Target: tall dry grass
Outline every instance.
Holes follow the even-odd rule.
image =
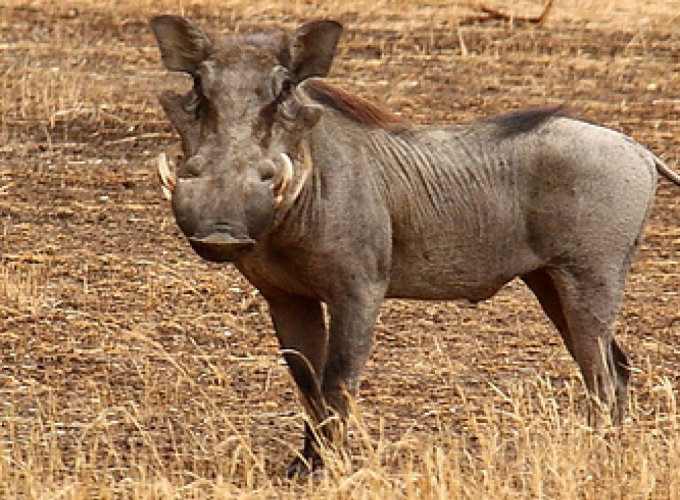
[[[210,439],[235,429],[227,412],[206,392],[192,412],[200,412],[205,424],[200,430],[187,428],[173,416],[173,402],[153,377],[148,378],[148,398],[163,398],[164,403],[154,402],[155,411],[166,405],[151,421],[144,405],[116,404],[101,393],[92,393],[88,404],[96,407],[96,418],[86,422],[63,422],[58,402],[48,391],[40,393],[29,387],[15,389],[26,392],[29,417],[10,412],[3,420],[2,444],[5,450],[0,465],[0,482],[3,498],[58,499],[126,498],[135,499],[239,499],[306,498],[425,500],[470,499],[675,499],[680,498],[680,422],[675,391],[667,381],[650,377],[643,389],[633,395],[631,418],[622,426],[593,429],[585,425],[577,405],[579,385],[557,389],[544,379],[531,380],[500,396],[499,402],[489,402],[481,413],[469,412],[455,428],[443,414],[437,431],[425,439],[406,433],[398,439],[386,439],[379,430],[367,429],[357,414],[352,422],[352,451],[349,460],[327,453],[328,470],[309,480],[285,480],[271,465],[266,451],[253,446],[250,435],[236,432],[223,439]],[[172,432],[173,449],[159,449],[158,428]],[[181,385],[183,376],[178,364],[175,379],[162,382]],[[124,442],[119,439],[121,428],[126,429]],[[555,399],[572,402],[560,407]],[[79,436],[65,446],[67,436]]]

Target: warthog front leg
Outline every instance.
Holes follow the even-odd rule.
[[[361,374],[369,357],[373,339],[375,323],[383,296],[373,298],[364,296],[359,300],[328,305],[330,318],[328,355],[323,378],[323,392],[328,404],[344,418],[348,417],[349,409],[349,397],[354,397],[358,391]]]
[[[328,418],[327,404],[321,390],[321,384],[327,356],[327,337],[321,304],[316,300],[292,295],[268,300],[270,312],[283,353],[299,392],[301,400],[311,422],[317,425]],[[306,427],[304,447],[300,454],[288,468],[286,472],[289,476],[302,474],[313,469],[321,464],[317,441],[318,432],[307,423]]]
[[[323,465],[320,450],[325,449],[341,453],[344,447],[346,421],[349,414],[349,399],[357,393],[360,377],[370,353],[373,336],[374,325],[384,293],[383,287],[371,294],[369,286],[360,292],[344,295],[342,300],[328,305],[330,320],[328,336],[325,331],[321,306],[318,301],[301,297],[290,297],[269,301],[272,318],[284,355],[300,393],[301,399],[309,418],[306,428],[304,449],[286,470],[288,476],[303,476]]]
[[[375,322],[386,290],[379,286],[374,287],[368,284],[359,291],[354,291],[343,296],[341,300],[328,304],[329,320],[329,335],[328,352],[322,386],[323,394],[332,415],[336,419],[331,419],[328,434],[332,440],[331,444],[337,452],[343,450],[346,437],[345,429],[350,410],[350,400],[357,395],[361,376],[370,354],[374,333]]]

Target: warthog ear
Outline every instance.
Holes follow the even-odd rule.
[[[163,62],[166,68],[171,71],[185,72],[193,74],[197,68],[210,54],[212,50],[212,43],[205,33],[193,22],[183,17],[171,15],[164,15],[151,18],[150,25],[157,39]]]
[[[336,47],[342,32],[342,25],[335,21],[329,20],[319,20],[304,24],[291,36],[289,48],[290,64],[289,69],[299,83],[309,77],[325,77],[329,72],[335,53]]]

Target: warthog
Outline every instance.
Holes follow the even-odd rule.
[[[341,445],[349,397],[355,394],[370,350],[378,311],[384,298],[431,299],[487,299],[517,276],[528,285],[561,335],[594,399],[610,409],[615,420],[620,420],[627,405],[628,362],[612,333],[627,275],[654,197],[658,171],[680,186],[680,177],[642,146],[618,132],[565,116],[558,108],[527,111],[468,123],[421,127],[323,81],[330,69],[342,28],[336,21],[310,21],[289,35],[277,31],[249,35],[235,34],[216,44],[189,19],[166,15],[151,20],[166,69],[193,77],[193,88],[185,95],[163,91],[158,99],[182,140],[183,157],[175,172],[162,161],[159,172],[178,224],[198,255],[213,262],[232,262],[266,299],[280,344],[309,415],[304,450],[288,471],[301,472],[321,464],[319,444]]]

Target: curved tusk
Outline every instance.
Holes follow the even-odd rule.
[[[176,186],[177,182],[175,174],[170,169],[165,152],[158,155],[158,173],[164,197],[168,200],[172,200],[172,194]]]
[[[290,195],[291,200],[297,199],[312,171],[313,167],[312,158],[309,149],[308,145],[305,145],[304,150],[304,156],[303,167],[298,179],[294,190],[291,196]]]
[[[284,196],[289,187],[293,177],[293,173],[294,169],[292,161],[286,153],[281,153],[280,155],[282,162],[282,168],[279,177],[273,187],[274,193],[274,204],[276,208],[283,202]]]

